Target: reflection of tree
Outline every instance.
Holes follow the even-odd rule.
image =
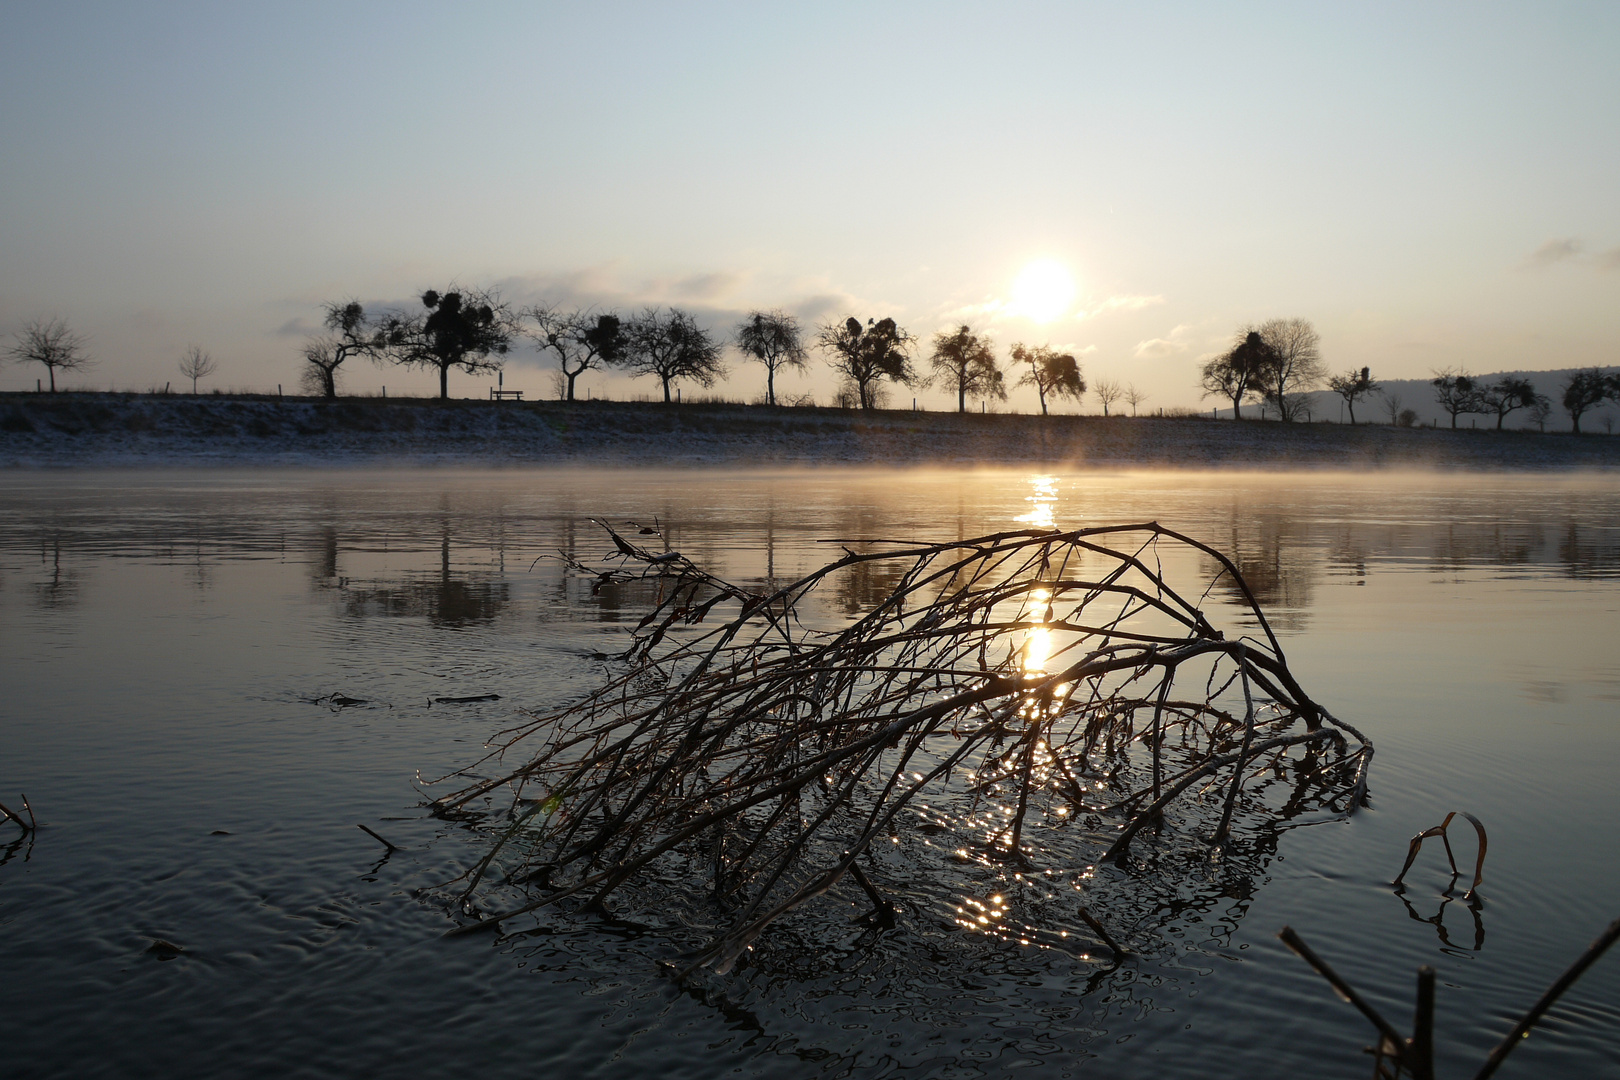
[[[1545,545],[1539,529],[1534,530],[1515,524],[1480,526],[1454,524],[1436,531],[1436,537],[1431,549],[1431,559],[1437,567],[1459,568],[1471,563],[1498,566],[1525,566],[1534,563]]]
[[[338,574],[339,541],[336,528],[329,525],[319,530],[314,547],[311,575],[315,580],[317,587],[329,586]]]
[[[880,603],[890,598],[904,575],[905,568],[888,560],[875,563],[856,563],[847,568],[837,579],[836,595],[841,609],[844,613],[853,615],[871,611]]]
[[[39,607],[49,610],[63,609],[75,605],[80,598],[78,575],[71,570],[64,570],[62,564],[62,543],[60,537],[52,537],[41,550],[41,562],[47,566],[48,577],[35,585],[35,602]]]
[[[1615,573],[1620,570],[1620,539],[1612,528],[1600,529],[1584,528],[1570,521],[1561,532],[1558,543],[1558,561],[1569,576],[1583,576],[1589,574]]]
[[[1303,630],[1320,567],[1296,525],[1279,517],[1261,516],[1233,521],[1225,550],[1274,627],[1289,630]],[[1244,603],[1241,590],[1229,575],[1222,575],[1215,585],[1213,592],[1235,603]],[[1221,570],[1213,561],[1206,560],[1205,570],[1212,576]]]
[[[381,616],[400,617],[423,617],[436,625],[454,627],[493,620],[510,603],[510,588],[504,581],[476,581],[460,580],[452,576],[450,560],[450,539],[447,524],[441,537],[439,578],[435,581],[412,582],[378,587],[349,586],[343,593],[345,613],[353,617]],[[330,541],[332,570],[336,570],[336,535]]]

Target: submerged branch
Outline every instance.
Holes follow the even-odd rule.
[[[552,904],[602,909],[612,897],[684,896],[715,929],[693,962],[725,970],[775,922],[851,878],[881,927],[898,917],[884,874],[917,835],[953,834],[951,860],[928,841],[933,869],[898,871],[898,883],[917,896],[950,876],[949,863],[1001,862],[1030,874],[1074,873],[1083,893],[1088,866],[1112,857],[1124,865],[1130,844],[1152,825],[1158,847],[1183,834],[1219,843],[1225,859],[1311,809],[1349,815],[1364,798],[1369,744],[1308,697],[1289,671],[1276,637],[1233,564],[1214,549],[1153,523],[1062,531],[1020,530],[937,544],[846,542],[842,558],[773,591],[753,592],[706,573],[679,554],[648,551],[599,521],[614,546],[602,567],[563,556],[568,567],[596,584],[654,582],[657,595],[609,682],[581,701],[508,730],[476,769],[518,757],[431,804],[441,814],[474,815],[502,788],[515,800],[461,898],[467,902],[499,850],[511,881],[544,881],[546,891],[455,931],[483,928]],[[1226,580],[1236,624],[1259,626],[1263,640],[1220,631],[1201,605]],[[849,581],[864,582],[870,607],[847,624],[827,598]],[[1126,951],[1083,904],[1079,918],[1117,958]],[[1180,591],[1170,581],[1183,573],[1197,579]]]

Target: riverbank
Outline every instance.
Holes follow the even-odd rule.
[[[1204,418],[1053,416],[764,407],[747,405],[613,402],[493,402],[462,400],[347,398],[334,401],[256,396],[68,393],[0,395],[0,468],[253,465],[606,465],[610,466],[1025,465],[1100,467],[1548,470],[1620,469],[1620,437],[1559,433],[1217,421]]]

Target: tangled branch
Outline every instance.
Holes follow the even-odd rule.
[[[563,557],[599,589],[641,580],[657,586],[652,609],[635,630],[620,673],[586,699],[503,733],[479,769],[494,772],[432,803],[438,814],[466,814],[504,790],[512,799],[502,827],[461,895],[466,902],[495,865],[530,891],[527,901],[457,928],[463,933],[550,905],[602,910],[612,896],[656,880],[702,889],[715,929],[692,963],[727,971],[770,925],[850,877],[872,903],[870,923],[891,925],[896,911],[880,890],[889,844],[920,834],[950,862],[1015,866],[1023,877],[1131,863],[1131,848],[1143,835],[1197,837],[1206,852],[1317,810],[1344,817],[1364,799],[1371,744],[1309,697],[1290,673],[1280,643],[1235,566],[1217,550],[1152,522],[1065,531],[1022,530],[942,543],[847,541],[843,558],[772,592],[748,591],[709,574],[677,553],[649,551],[602,524],[615,548],[599,567]],[[846,574],[880,583],[872,609],[842,627],[822,600]],[[1251,636],[1217,630],[1203,608],[1215,594]],[[972,902],[952,908],[962,926],[992,927],[999,910]],[[1179,593],[1167,579],[1186,572],[1199,577],[1199,593]],[[1078,916],[1116,953],[1121,950],[1082,906]]]

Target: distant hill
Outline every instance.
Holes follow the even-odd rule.
[[[1399,408],[1412,410],[1418,414],[1417,424],[1449,428],[1452,418],[1438,405],[1430,379],[1381,380],[1373,373],[1383,394],[1399,398]],[[1563,385],[1572,374],[1585,368],[1538,371],[1500,371],[1473,375],[1481,383],[1493,382],[1505,375],[1526,378],[1552,402],[1553,409],[1545,431],[1571,431],[1572,424],[1561,403]],[[1311,411],[1313,420],[1348,422],[1343,400],[1332,392],[1318,391],[1312,395]],[[1583,415],[1583,431],[1601,433],[1606,431],[1605,420],[1620,434],[1620,409],[1610,402]],[[1371,397],[1356,404],[1357,423],[1373,422],[1390,423],[1390,410],[1383,397],[1376,391]],[[1484,415],[1462,414],[1457,418],[1458,429],[1494,428],[1497,416],[1493,413]],[[1531,421],[1527,409],[1508,414],[1503,428],[1514,430],[1538,430]],[[1259,416],[1259,407],[1245,403],[1245,417]],[[1218,411],[1219,417],[1230,418],[1232,411],[1229,406]]]

